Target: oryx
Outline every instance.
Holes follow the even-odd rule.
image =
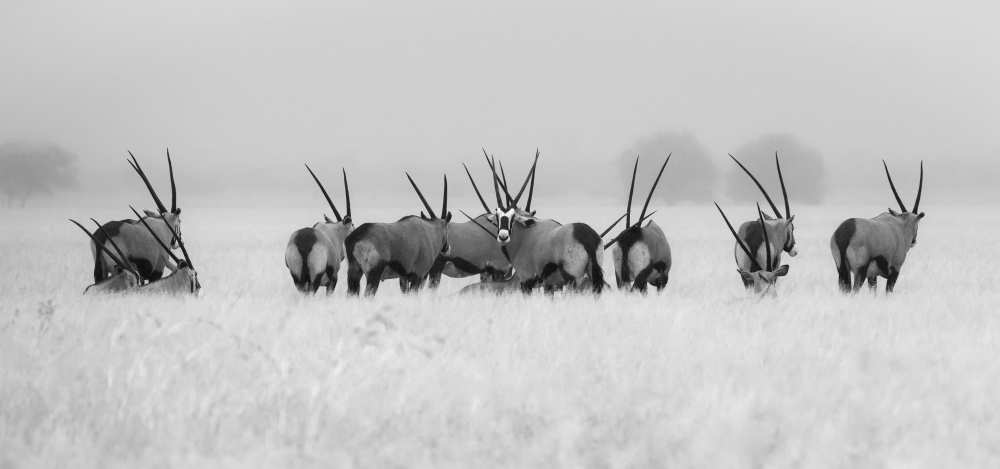
[[[484,224],[491,224],[495,226],[495,215],[490,211],[467,166],[463,163],[464,169],[485,212],[477,217],[470,217],[466,214],[469,220],[464,222],[450,224],[448,234],[451,252],[439,256],[431,270],[429,278],[431,287],[436,287],[439,283],[442,274],[455,278],[462,278],[479,274],[481,282],[490,281],[494,282],[507,280],[511,275],[512,264],[506,254],[497,247],[496,234],[485,228]],[[536,149],[535,162],[524,181],[516,198],[519,201],[537,164],[538,154]]]
[[[777,246],[772,252],[772,243],[769,238],[767,230],[762,231],[763,238],[761,243],[764,247],[764,261],[759,262],[757,256],[751,254],[750,249],[734,228],[719,205],[714,203],[736,241],[737,244],[745,253],[751,264],[752,269],[745,269],[737,263],[737,270],[743,280],[744,285],[754,290],[757,294],[769,293],[773,294],[776,282],[779,277],[787,275],[789,269],[789,265],[779,265]],[[765,217],[758,204],[758,221],[763,224]]]
[[[883,159],[883,164],[890,187],[901,212],[897,212],[891,209],[871,219],[851,218],[841,223],[832,236],[830,243],[832,255],[838,272],[839,284],[842,291],[847,292],[852,291],[851,274],[854,274],[853,291],[859,290],[866,278],[872,291],[877,287],[877,276],[886,277],[886,292],[892,292],[902,266],[909,250],[917,241],[918,223],[926,215],[919,211],[923,182],[923,161],[920,165],[920,175],[917,194],[911,211],[906,208],[895,187],[887,165]]]
[[[382,279],[399,277],[401,289],[405,292],[417,291],[421,288],[439,254],[449,252],[448,226],[452,216],[447,207],[447,175],[444,176],[443,200],[440,217],[434,212],[410,175],[406,173],[407,178],[419,197],[426,211],[419,216],[411,215],[392,223],[366,223],[359,226],[344,240],[348,265],[348,294],[359,294],[361,275],[366,276],[366,295],[375,295]]]
[[[162,251],[151,235],[137,221],[127,219],[108,222],[103,225],[102,230],[95,234],[95,239],[92,249],[95,261],[94,268],[94,281],[98,282],[112,274],[111,267],[113,263],[104,250],[97,249],[97,244],[105,244],[109,238],[113,238],[123,251],[127,261],[135,265],[144,280],[154,281],[162,277],[164,269],[176,270],[176,266],[166,252]],[[171,158],[168,149],[167,154],[171,191],[171,209],[167,208],[158,196],[134,155],[130,152],[131,159],[129,163],[143,181],[153,199],[158,212],[145,211],[145,220],[160,239],[167,239],[171,248],[176,248],[179,242],[181,209],[177,205],[177,195]],[[176,233],[176,238],[170,233]]]
[[[671,155],[668,155],[662,165],[645,201],[639,219],[635,224],[631,224],[631,208],[639,159],[637,154],[630,185],[625,217],[626,225],[624,230],[604,246],[605,250],[611,245],[618,289],[629,288],[645,292],[648,285],[654,285],[659,292],[667,285],[672,261],[670,246],[661,228],[653,221],[649,221],[646,225],[642,226],[651,199]]]
[[[140,275],[132,265],[122,259],[120,249],[117,255],[111,252],[104,243],[95,243],[96,246],[113,262],[116,267],[116,272],[109,277],[103,279],[89,286],[84,290],[84,294],[95,293],[109,293],[120,292],[137,288],[140,282]],[[87,234],[91,241],[95,242],[95,236],[82,225],[74,220],[68,220],[76,225]],[[100,224],[95,221],[99,230],[103,230]],[[118,250],[117,244],[113,246]]]
[[[603,254],[600,235],[591,227],[583,223],[560,224],[554,220],[537,218],[531,209],[535,172],[530,173],[531,186],[526,205],[523,209],[517,206],[517,201],[497,174],[495,165],[490,162],[497,204],[494,211],[497,230],[496,241],[510,256],[514,269],[513,281],[521,286],[522,291],[529,292],[543,283],[549,291],[567,284],[579,290],[589,275],[590,290],[599,294],[605,285],[601,261]],[[506,204],[502,202],[498,186],[503,188]]]
[[[762,185],[752,173],[736,158],[729,153],[730,158],[749,176],[761,192],[773,211],[776,219],[766,214],[761,220],[753,220],[742,223],[738,231],[740,238],[747,246],[750,252],[756,257],[757,265],[765,265],[764,252],[762,248],[763,234],[762,226],[766,227],[767,235],[780,249],[776,251],[774,263],[780,265],[782,252],[786,252],[793,257],[797,255],[796,241],[794,235],[794,217],[791,213],[787,191],[783,178],[778,155],[775,151],[775,163],[784,201],[785,211],[784,216]],[[737,247],[733,248],[737,264],[745,271],[752,272],[754,268],[745,252]],[[745,280],[745,287],[750,288],[753,284]]]
[[[176,267],[168,276],[160,278],[140,287],[139,291],[145,293],[186,294],[197,294],[202,288],[197,274],[185,245],[178,233],[174,232],[171,225],[166,225],[172,239],[176,240],[185,259],[179,259],[175,255],[147,221],[149,219],[140,216],[134,207],[129,207],[139,218],[139,222],[144,226],[155,241],[166,254],[170,256]]]
[[[342,217],[324,186],[309,166],[305,165],[310,174],[320,189],[333,213],[336,220],[332,220],[324,214],[324,221],[318,222],[312,226],[299,229],[291,235],[285,251],[285,263],[297,288],[303,292],[315,293],[320,286],[325,286],[328,294],[333,292],[336,286],[341,263],[344,257],[344,240],[354,229],[352,218],[349,189],[346,174],[346,170],[342,169],[346,206],[346,214]]]

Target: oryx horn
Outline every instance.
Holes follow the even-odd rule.
[[[430,206],[422,193],[408,172],[404,172],[411,185],[414,189],[427,212],[428,216],[433,219],[437,219],[437,215],[434,212]]]
[[[921,161],[920,166],[920,176],[918,188],[918,192],[913,207],[913,213],[919,214],[919,206],[922,193],[923,179],[923,161]]]
[[[535,173],[538,160],[540,154],[538,149],[536,149],[536,153],[534,159],[534,161],[520,189],[515,197],[513,201],[515,206],[518,204],[529,182],[529,180],[533,180],[534,174]]]
[[[777,218],[784,218],[784,217],[763,186],[755,176],[735,157],[731,154],[729,154],[730,158],[739,165],[739,166],[753,181],[762,193],[774,212]]]
[[[715,205],[722,216],[727,226],[741,248],[748,257],[753,265],[759,269],[762,269],[759,263],[756,259],[754,255],[752,255],[750,250],[740,237],[717,202],[715,202]]]
[[[785,213],[786,217],[791,218],[792,216],[789,201],[785,184],[783,178],[783,176],[777,150],[775,153],[775,159],[777,171],[778,175],[785,207]]]
[[[473,178],[470,171],[465,163],[463,163],[463,166],[471,184],[472,184],[473,188],[486,213],[490,213],[491,211],[484,199]]]
[[[894,197],[898,204],[903,213],[909,212],[909,211],[904,204],[895,186],[886,162],[883,158],[883,163],[886,175],[891,189],[893,193]]]
[[[112,236],[104,229],[103,225],[93,218],[89,219],[94,222],[101,234],[105,236],[107,240],[111,243],[113,248],[126,265],[122,267],[131,270],[137,274],[139,273],[135,270],[127,260],[127,257],[119,246],[114,240]]]
[[[345,219],[349,222],[352,217],[351,205],[349,189],[346,173],[346,169],[342,168],[343,181],[345,193],[345,197],[346,209]]]
[[[601,239],[602,238],[614,228],[619,223],[625,218],[627,214],[624,214],[617,219],[605,230],[600,234]]]
[[[446,218],[448,213],[447,207],[448,205],[448,183],[447,176],[445,173],[443,176],[443,198],[441,211],[440,213],[442,218]]]
[[[639,224],[641,224],[641,220],[645,218],[646,211],[657,186],[660,180],[665,168],[670,159],[673,153],[669,153],[667,157],[662,165],[656,178],[644,203],[643,208],[640,214],[640,220]]]
[[[631,209],[633,197],[638,164],[639,162],[639,155],[637,154],[634,165],[627,203],[626,212],[626,229],[631,226]]]
[[[127,271],[134,272],[124,261],[113,253],[105,246],[101,243],[98,243],[94,235],[89,231],[85,227],[75,220],[68,219],[82,230],[83,230],[99,249],[109,256],[113,261]]]
[[[169,151],[169,148],[166,149],[166,154],[168,162],[168,167],[170,179],[171,191],[171,212],[176,213],[178,209],[177,206],[177,193],[172,162]]]
[[[484,147],[482,150],[487,163],[490,168],[493,175],[493,183],[497,207],[503,210],[505,208],[501,198],[498,183],[498,178],[496,174],[495,166],[493,162],[490,158]]]
[[[310,174],[321,190],[322,193],[333,211],[335,217],[338,222],[342,221],[342,217],[324,186],[319,179],[311,169],[308,164],[304,164]],[[345,188],[346,186],[346,179],[345,180]]]
[[[528,196],[525,208],[525,211],[531,213],[531,208],[535,183],[536,175],[536,171],[533,166],[531,173],[531,180],[529,188]],[[536,147],[536,161],[539,152]]]
[[[160,213],[167,213],[168,211],[154,189],[151,183],[139,164],[133,153],[129,150],[128,152],[132,160],[127,160],[140,177],[150,193]]]
[[[771,247],[767,231],[767,227],[764,221],[764,216],[758,201],[757,206],[758,215],[763,237],[763,241],[765,246],[766,262],[766,271],[770,272],[773,268],[772,263],[771,251]]]

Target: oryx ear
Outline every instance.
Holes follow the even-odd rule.
[[[452,214],[449,210],[444,216],[444,220],[448,222],[450,222],[452,219]]]
[[[350,224],[352,223],[352,219],[350,215],[345,215],[342,220],[342,223],[345,224]]]
[[[794,221],[795,217],[795,215],[793,215],[787,219],[787,223],[790,224]]]
[[[775,276],[786,276],[789,271],[789,265],[783,265],[773,272]]]
[[[147,210],[143,210],[144,214],[148,217],[158,217],[159,215],[160,214]]]
[[[534,210],[530,212],[530,214],[533,218],[536,214],[536,211]]]
[[[894,216],[898,216],[900,214],[896,212],[896,211],[891,208],[888,209],[888,210],[890,214]]]
[[[529,227],[533,226],[536,222],[533,218],[526,218],[524,222],[525,226]]]
[[[176,215],[180,215],[181,211],[181,208],[177,208],[173,210],[173,213]]]
[[[333,223],[333,219],[332,221],[324,212],[324,215],[323,215],[325,223]]]
[[[422,212],[421,210],[420,215],[421,218],[426,220],[427,218],[427,217],[423,211]]]
[[[925,213],[923,212],[922,212],[917,215],[917,219],[919,220],[925,217]]]

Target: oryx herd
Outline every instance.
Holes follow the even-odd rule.
[[[636,156],[624,214],[600,234],[585,222],[565,223],[539,216],[533,206],[539,151],[519,187],[510,185],[502,162],[482,150],[495,198],[491,207],[466,164],[462,166],[484,212],[474,216],[460,210],[466,221],[453,223],[448,206],[448,178],[443,175],[441,208],[437,213],[409,173],[403,173],[424,207],[417,215],[407,215],[394,222],[354,224],[347,173],[342,169],[345,209],[342,215],[317,174],[306,164],[307,171],[320,190],[334,216],[294,231],[286,245],[284,259],[295,288],[304,293],[314,293],[323,286],[329,294],[336,288],[343,260],[347,262],[347,292],[358,296],[364,276],[366,295],[375,295],[383,279],[398,279],[402,292],[418,292],[426,283],[437,288],[442,275],[455,278],[478,276],[479,280],[462,291],[587,291],[599,294],[609,285],[602,267],[604,251],[610,248],[618,289],[645,293],[649,285],[660,291],[667,286],[672,265],[671,248],[664,231],[651,217],[655,212],[648,211],[651,200],[672,155],[666,155],[634,223],[632,207],[640,159]],[[70,220],[89,236],[94,260],[93,283],[84,293],[128,291],[197,294],[202,287],[181,236],[180,216],[170,151],[166,152],[171,189],[171,208],[165,207],[134,154],[128,161],[148,190],[158,211],[133,212],[137,218],[100,223],[91,218],[97,228],[93,233],[76,220]],[[892,292],[908,250],[916,243],[917,227],[924,214],[919,209],[923,183],[923,165],[912,211],[904,206],[884,160],[885,175],[901,211],[891,210],[870,219],[854,218],[844,221],[832,235],[830,246],[842,291],[858,291],[866,279],[873,290],[879,275],[887,279],[886,292]],[[735,228],[719,204],[715,205],[736,242],[734,249],[735,264],[744,288],[759,294],[774,294],[778,278],[788,275],[790,267],[782,262],[782,253],[797,256],[794,220],[777,152],[775,164],[784,204],[783,213],[753,173],[736,157],[728,155],[761,191],[772,212],[764,211],[758,202],[754,217]],[[603,240],[624,218],[626,226],[608,241]],[[183,260],[173,252],[179,247]]]

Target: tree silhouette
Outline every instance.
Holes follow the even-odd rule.
[[[76,156],[56,145],[47,143],[21,142],[9,142],[0,145],[0,190],[6,197],[6,206],[24,206],[29,198],[36,196],[77,187],[77,179]]]
[[[626,196],[636,154],[640,156],[639,170],[636,181],[638,198],[642,201],[649,189],[663,160],[668,154],[672,153],[671,161],[665,171],[654,198],[669,203],[682,201],[705,202],[711,201],[718,175],[716,167],[711,161],[708,151],[692,133],[684,132],[663,131],[640,139],[631,145],[620,155],[617,165],[620,171],[622,194]]]
[[[827,186],[825,165],[821,154],[815,149],[804,144],[790,134],[767,134],[740,146],[732,154],[751,170],[764,186],[779,207],[783,207],[780,186],[774,161],[776,151],[779,155],[785,183],[793,209],[796,203],[821,203],[826,195]],[[726,194],[730,199],[750,202],[758,200],[763,203],[763,197],[755,185],[735,163],[729,162],[729,168],[725,172]]]

